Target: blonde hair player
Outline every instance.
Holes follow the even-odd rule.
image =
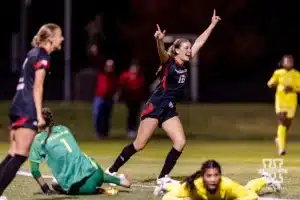
[[[38,32],[34,37],[32,42],[33,48],[29,51],[25,60],[23,63],[20,77],[16,88],[16,92],[11,105],[9,114],[10,122],[10,147],[7,155],[0,165],[0,200],[5,200],[6,196],[1,196],[6,188],[14,178],[18,170],[25,161],[27,160],[31,145],[37,132],[38,127],[41,127],[45,125],[45,121],[42,116],[43,88],[46,73],[50,66],[50,55],[53,51],[61,49],[61,44],[63,40],[62,31],[58,25],[54,24],[45,24],[40,28]]]
[[[164,182],[160,185],[160,189],[159,193],[164,195],[162,199],[165,200],[191,200],[204,199],[233,200],[257,200],[259,196],[263,189],[269,189],[268,193],[269,192],[279,192],[282,186],[267,173],[263,173],[261,178],[251,180],[244,186],[222,175],[221,166],[217,161],[213,160],[208,160],[203,163],[201,169],[190,176],[186,178],[185,182],[180,183],[176,183]]]
[[[286,155],[286,135],[288,131],[295,116],[296,111],[298,102],[297,95],[300,91],[300,73],[294,67],[294,60],[292,55],[284,55],[279,63],[280,69],[275,70],[271,78],[267,84],[270,88],[276,89],[275,100],[275,109],[278,119],[279,125],[278,123],[277,136],[275,142],[277,146],[279,155]]]
[[[162,65],[160,72],[160,83],[149,99],[141,115],[141,120],[137,136],[134,142],[129,144],[124,148],[111,167],[107,169],[106,173],[115,173],[137,152],[145,148],[149,140],[154,133],[157,127],[161,127],[167,134],[173,142],[173,146],[167,156],[163,167],[158,178],[157,183],[159,184],[162,179],[169,179],[169,174],[175,165],[185,146],[186,142],[186,137],[184,133],[183,127],[176,111],[176,104],[180,98],[182,98],[184,94],[184,87],[187,81],[188,75],[188,71],[186,65],[193,57],[195,57],[200,49],[205,43],[214,28],[221,19],[216,15],[216,11],[214,10],[209,27],[198,37],[193,45],[186,39],[182,38],[176,40],[170,48],[168,52],[166,51],[163,40],[166,31],[161,31],[161,30],[158,24],[154,36],[156,40],[158,52]]]

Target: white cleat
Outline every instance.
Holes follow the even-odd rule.
[[[153,194],[156,196],[161,196],[165,193],[166,189],[165,191],[165,185],[169,183],[179,184],[181,182],[176,180],[175,180],[171,178],[167,175],[165,177],[157,179],[157,185],[154,190]]]
[[[8,200],[6,196],[0,196],[0,200]]]
[[[264,172],[262,173],[263,179],[264,177],[268,184],[268,187],[272,189],[274,193],[275,192],[280,192],[282,188],[281,189],[281,185],[280,182],[276,180],[267,172]]]

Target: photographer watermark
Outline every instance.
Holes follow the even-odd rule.
[[[259,169],[259,173],[261,173],[265,172],[269,173],[272,177],[274,179],[280,183],[283,183],[283,174],[287,174],[287,169],[283,168],[284,160],[285,159],[280,159],[264,158],[266,159],[262,159],[263,168],[261,169]]]

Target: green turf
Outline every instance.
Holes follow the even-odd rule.
[[[271,141],[259,142],[255,141],[217,142],[203,142],[194,140],[188,142],[188,144],[171,176],[181,177],[189,174],[200,168],[201,162],[207,159],[216,159],[222,164],[224,174],[244,184],[249,180],[259,176],[257,171],[262,167],[262,158],[277,158],[275,147]],[[129,174],[133,179],[135,184],[153,185],[156,174],[158,174],[162,166],[165,157],[171,145],[171,142],[165,140],[161,141],[156,140],[151,142],[147,148],[132,158],[120,171]],[[9,199],[17,200],[26,199],[38,200],[45,199],[82,199],[90,200],[97,199],[110,200],[108,199],[138,200],[155,199],[152,195],[152,189],[148,188],[135,187],[120,193],[116,196],[84,196],[76,197],[54,196],[48,197],[37,194],[40,190],[35,181],[30,178],[18,176],[5,192]],[[298,153],[300,149],[299,143],[289,143],[288,148],[288,154],[284,159],[284,163],[283,167],[289,171],[283,176],[284,180],[282,194],[272,195],[281,198],[296,198],[300,196],[299,186],[300,176],[300,171],[299,167],[300,161]],[[84,142],[80,143],[82,150],[91,156],[93,156],[106,168],[112,163],[116,156],[126,143],[125,141],[103,141],[96,143],[88,143]],[[5,143],[0,146],[0,152],[4,153],[7,148]],[[49,174],[50,170],[43,166],[42,171],[45,174]],[[28,164],[26,163],[23,169],[28,169]]]
[[[269,140],[275,136],[277,123],[274,113],[273,105],[269,104],[190,104],[188,105],[178,105],[178,111],[182,120],[186,134],[191,138],[210,140],[251,140]],[[71,104],[57,103],[44,103],[48,106],[53,109],[55,115],[55,119],[57,123],[68,125],[74,132],[77,138],[82,141],[92,141],[95,139],[94,132],[92,125],[91,104],[85,103],[75,103]],[[126,118],[126,110],[125,106],[119,104],[114,106],[111,135],[114,139],[126,138],[125,124]],[[8,119],[7,114],[9,105],[4,102],[0,103],[0,137],[1,141],[7,138],[7,133]],[[294,140],[300,140],[300,134],[297,133],[300,129],[300,123],[296,122],[300,120],[299,114],[289,133],[289,139]],[[158,136],[166,136],[160,131],[158,131]]]

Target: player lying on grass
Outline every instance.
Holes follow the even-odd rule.
[[[96,160],[90,158],[80,151],[80,149],[75,139],[70,131],[67,127],[54,125],[52,112],[47,108],[43,108],[42,113],[44,120],[45,118],[46,125],[42,131],[36,136],[32,145],[29,158],[31,166],[31,173],[42,189],[43,193],[48,194],[52,192],[49,187],[43,179],[39,170],[39,166],[44,159],[51,170],[58,183],[57,185],[52,185],[54,189],[60,193],[76,195],[79,194],[98,194],[103,192],[103,189],[98,188],[104,183],[113,183],[125,187],[130,187],[131,183],[125,176],[119,177],[109,175],[103,172],[101,167]]]
[[[186,180],[182,183],[171,181],[173,182],[165,182],[160,185],[160,191],[156,191],[157,194],[164,194],[163,200],[191,200],[200,199],[237,200],[257,200],[259,194],[264,188],[268,187],[274,192],[279,192],[281,188],[280,183],[276,182],[268,173],[264,173],[263,177],[252,180],[248,182],[246,186],[243,186],[236,182],[226,177],[222,176],[220,164],[216,161],[212,160],[208,160],[202,164],[201,170],[197,171],[192,175],[186,178]]]
[[[275,108],[279,123],[277,131],[277,137],[275,141],[277,145],[279,155],[285,155],[286,151],[286,134],[291,125],[292,120],[294,119],[298,103],[297,98],[297,93],[300,92],[300,73],[294,67],[294,60],[292,55],[284,55],[279,64],[281,68],[276,70],[271,78],[268,82],[268,87],[276,89],[275,102]]]

